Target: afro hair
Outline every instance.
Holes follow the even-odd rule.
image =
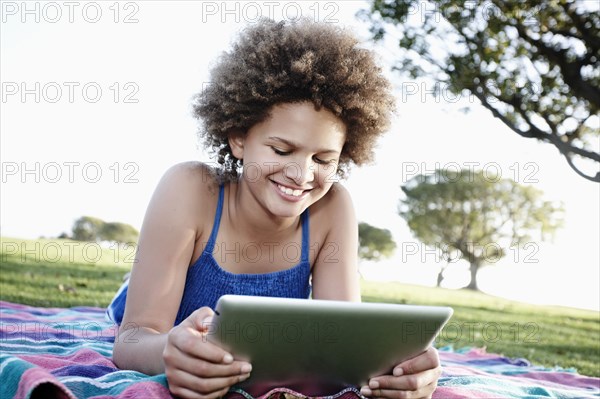
[[[312,102],[317,111],[324,107],[342,120],[347,128],[346,141],[342,150],[337,174],[344,176],[351,163],[361,165],[372,160],[376,139],[389,128],[391,114],[395,105],[390,83],[383,75],[381,69],[376,63],[372,52],[359,46],[359,42],[354,35],[339,27],[327,23],[302,20],[276,22],[269,19],[262,19],[241,32],[231,51],[223,53],[211,71],[211,81],[207,88],[194,97],[193,112],[200,122],[199,135],[205,146],[215,153],[221,169],[216,171],[227,179],[236,179],[242,162],[234,157],[228,143],[228,134],[233,131],[247,132],[252,126],[268,119],[273,106],[282,103]]]

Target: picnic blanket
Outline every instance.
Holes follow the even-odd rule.
[[[105,309],[91,307],[57,308],[40,308],[0,301],[0,398],[103,398],[171,398],[165,375],[149,376],[135,371],[119,370],[111,360],[112,349],[117,328],[103,318]],[[456,351],[449,348],[440,348],[440,356],[444,371],[433,398],[600,398],[600,379],[580,375],[571,370],[549,369],[531,365],[526,359],[511,359],[495,354],[489,354],[479,347]],[[290,394],[304,398],[302,394],[284,389],[277,389],[263,395],[261,399],[286,397]],[[361,396],[358,390],[350,388],[328,398],[333,399],[356,399]],[[245,392],[233,391],[228,395],[242,399],[252,399]]]

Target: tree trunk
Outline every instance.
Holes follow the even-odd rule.
[[[480,265],[479,262],[475,261],[470,263],[470,268],[471,280],[468,286],[466,287],[465,288],[477,291],[479,291],[479,289],[477,283],[477,273]]]
[[[437,279],[437,283],[436,287],[441,287],[441,284],[444,278],[443,276],[443,272],[444,272],[447,265],[445,266],[440,267],[440,269],[438,273]]]

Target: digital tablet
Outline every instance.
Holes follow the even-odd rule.
[[[336,393],[343,387],[365,385],[370,377],[391,373],[394,366],[424,351],[430,346],[441,329],[451,316],[453,311],[451,307],[423,306],[380,303],[358,303],[338,301],[226,295],[220,298],[215,309],[215,315],[208,332],[208,339],[231,353],[235,359],[249,361],[253,367],[250,377],[237,386],[256,397],[275,387],[288,387],[308,395],[326,395]]]

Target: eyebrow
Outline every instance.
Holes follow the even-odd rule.
[[[294,142],[280,137],[274,136],[269,136],[268,139],[280,142],[286,145],[291,147],[296,148],[300,147],[300,145]],[[318,153],[330,153],[337,154],[340,152],[339,151],[331,149],[321,149],[316,152]]]

